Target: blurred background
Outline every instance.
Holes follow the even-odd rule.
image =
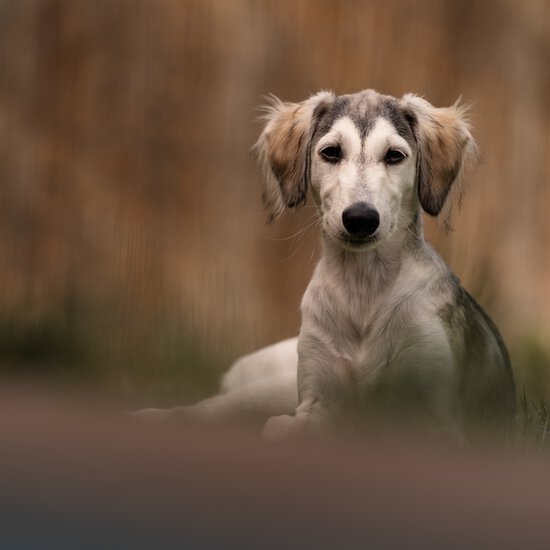
[[[260,205],[260,174],[249,152],[260,130],[256,109],[268,92],[296,102],[321,89],[344,93],[370,88],[398,96],[413,90],[438,106],[452,104],[459,96],[472,105],[472,123],[485,161],[468,177],[461,209],[455,208],[451,233],[445,234],[432,219],[425,224],[429,239],[501,328],[512,354],[518,387],[534,400],[550,399],[550,5],[546,0],[377,1],[341,0],[1,0],[0,9],[0,367],[3,373],[95,388],[144,405],[168,404],[196,399],[215,389],[219,375],[236,356],[298,332],[299,303],[318,256],[318,234],[309,227],[312,208],[302,209],[269,226]]]

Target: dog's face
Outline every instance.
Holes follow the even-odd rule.
[[[349,248],[358,249],[370,246],[392,234],[399,225],[408,224],[412,222],[416,165],[416,146],[412,128],[396,99],[384,97],[372,91],[367,92],[335,98],[326,109],[318,111],[311,140],[310,163],[310,179],[313,193],[321,209],[323,231],[329,237]]]
[[[461,108],[456,107],[437,109],[421,98],[409,94],[400,99],[379,94],[371,89],[356,94],[339,96],[324,91],[299,104],[284,104],[275,99],[266,117],[267,123],[256,146],[267,170],[267,180],[264,189],[264,202],[274,216],[286,207],[293,207],[305,200],[308,184],[321,212],[324,235],[349,249],[361,250],[375,245],[411,224],[418,211],[419,202],[429,214],[436,215],[440,212],[451,186],[459,174],[467,154],[476,150]]]

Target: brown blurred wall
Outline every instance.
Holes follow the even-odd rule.
[[[472,105],[472,123],[485,160],[468,178],[462,208],[453,215],[453,232],[445,235],[432,220],[426,223],[428,236],[464,282],[500,324],[511,347],[520,354],[525,341],[535,344],[536,375],[517,374],[537,392],[550,394],[547,354],[550,350],[550,188],[550,4],[542,0],[462,1],[244,0],[6,0],[0,3],[0,322],[7,337],[52,324],[61,342],[73,339],[107,370],[114,369],[123,388],[136,389],[137,367],[158,377],[148,384],[160,383],[165,365],[178,369],[181,362],[210,357],[215,375],[231,357],[298,331],[298,304],[316,259],[318,237],[314,230],[289,238],[310,223],[311,207],[267,227],[259,203],[259,174],[249,151],[259,131],[255,108],[267,92],[296,101],[322,88],[342,93],[370,87],[396,96],[413,90],[437,105],[451,104],[460,96]]]

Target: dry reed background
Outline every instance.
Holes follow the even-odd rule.
[[[550,398],[550,84],[550,3],[543,0],[437,1],[279,0],[2,0],[0,10],[0,364],[7,370],[100,382],[122,394],[152,403],[190,398],[211,390],[219,373],[234,356],[298,332],[298,304],[315,262],[318,236],[313,229],[292,240],[314,210],[307,208],[269,227],[259,206],[259,174],[248,152],[259,131],[255,108],[269,91],[287,100],[299,100],[322,88],[342,93],[371,87],[397,96],[413,90],[437,105],[451,104],[459,96],[473,104],[472,121],[485,161],[467,180],[462,209],[454,211],[453,232],[446,235],[431,221],[427,222],[427,235],[472,292],[497,320],[513,353],[517,379],[533,398]]]

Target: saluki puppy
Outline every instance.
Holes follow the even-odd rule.
[[[324,430],[348,407],[380,407],[433,422],[436,426],[461,433],[466,424],[512,416],[515,411],[515,389],[507,351],[495,325],[423,238],[421,211],[438,217],[460,179],[465,165],[477,155],[464,108],[458,105],[439,109],[412,93],[398,98],[366,90],[355,94],[338,96],[323,91],[300,103],[283,103],[274,97],[265,114],[265,126],[255,148],[265,172],[263,199],[271,218],[304,202],[309,188],[318,208],[322,238],[322,254],[301,303],[302,322],[298,339],[287,340],[240,359],[224,377],[221,394],[190,407],[161,411],[147,409],[143,414],[164,417],[183,412],[209,418],[220,418],[256,411],[270,417],[264,427],[264,436],[279,439],[310,431]]]

